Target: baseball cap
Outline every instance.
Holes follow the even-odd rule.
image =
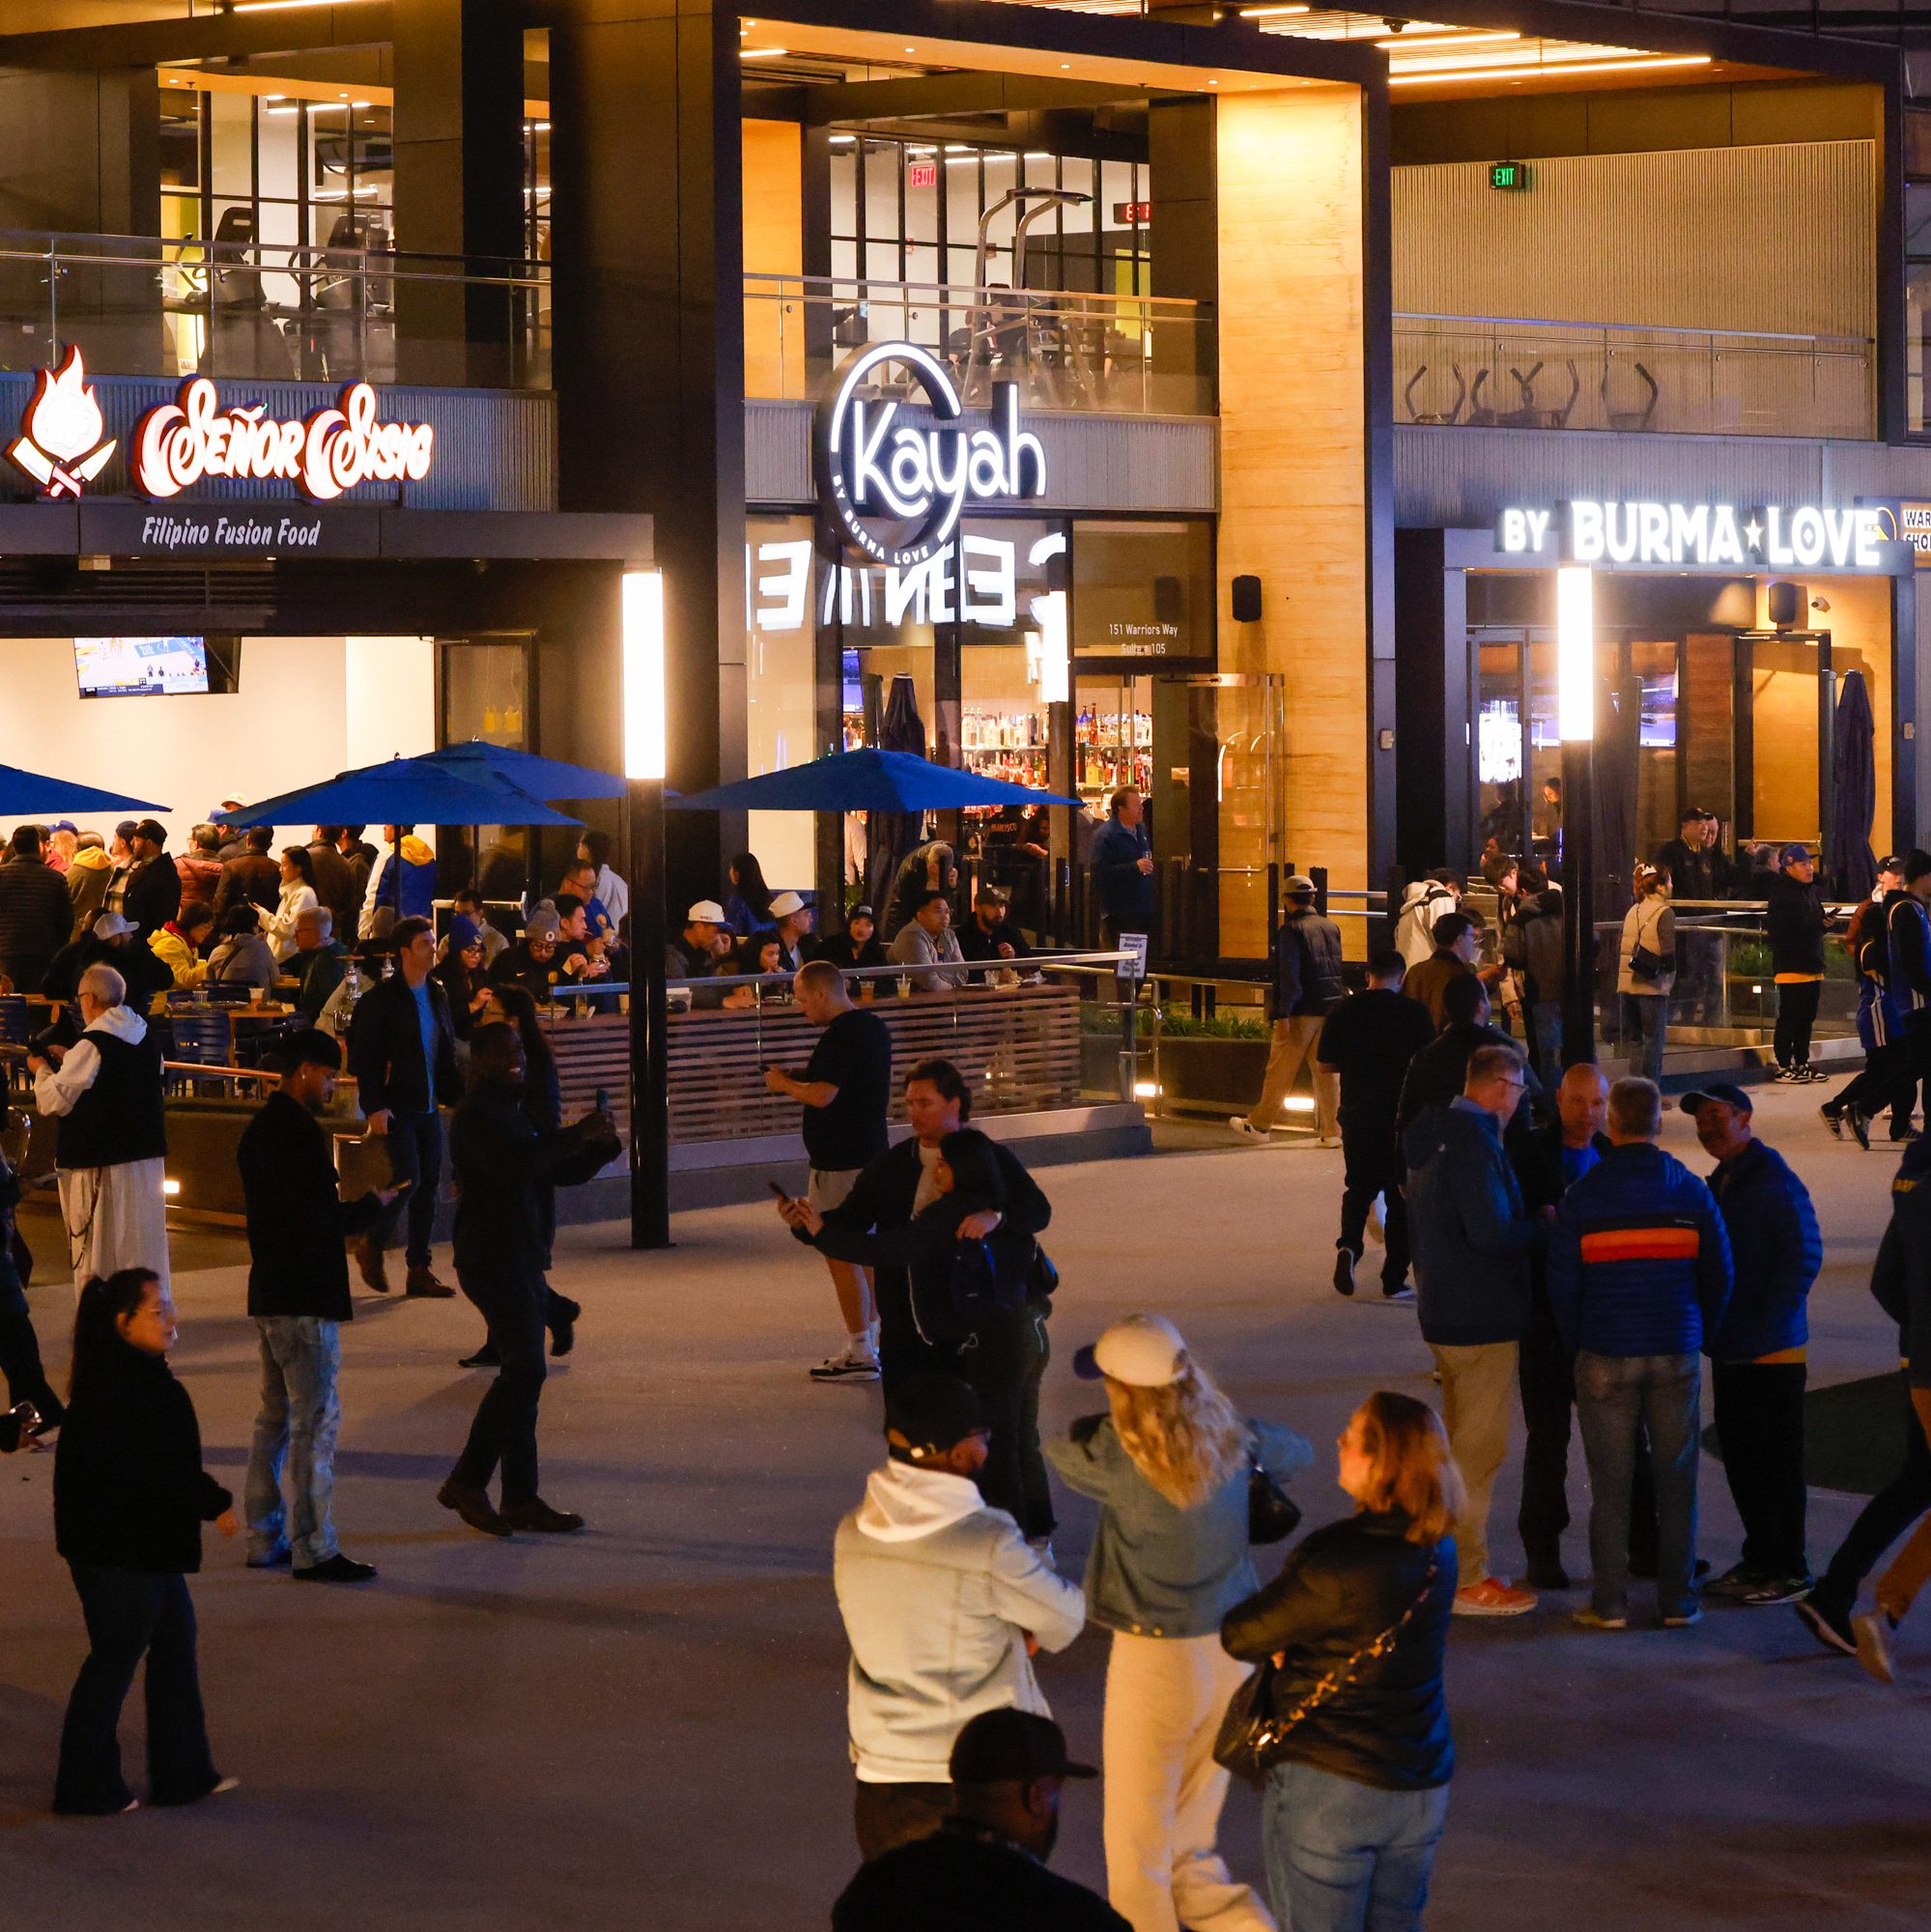
[[[886,1427],[905,1438],[909,1458],[914,1462],[944,1453],[974,1434],[990,1431],[984,1404],[973,1388],[955,1376],[924,1375],[910,1378],[892,1391],[886,1402]]]
[[[1879,873],[1888,872],[1901,875],[1905,867],[1905,859],[1903,855],[1888,855],[1879,861],[1876,868]],[[61,829],[58,825],[55,830]]]
[[[1746,1113],[1753,1113],[1753,1101],[1744,1090],[1734,1084],[1718,1082],[1683,1094],[1679,1103],[1682,1112],[1693,1116],[1702,1103],[1714,1101],[1729,1105]]]
[[[1045,1776],[1092,1778],[1099,1776],[1095,1768],[1069,1760],[1062,1727],[1048,1717],[1009,1707],[980,1713],[964,1725],[954,1742],[950,1758],[950,1775],[954,1784],[972,1786],[1005,1782],[1028,1782]]]
[[[987,885],[978,889],[975,903],[1001,905],[1009,907],[1010,899],[1007,891],[1000,887]]]
[[[78,829],[74,822],[70,819],[63,818],[55,821],[49,829],[52,832],[77,833]]]
[[[725,919],[724,909],[718,902],[708,899],[702,899],[690,905],[686,918],[687,923],[705,923],[722,925]]]
[[[156,820],[151,817],[140,820],[135,829],[136,836],[158,844],[165,844],[167,835],[164,827]]]
[[[775,895],[770,902],[770,914],[775,919],[781,919],[805,910],[805,901],[796,891],[787,891]]]
[[[860,904],[853,907],[846,916],[847,923],[858,919],[864,919],[876,923],[874,910],[867,904]]]
[[[1808,847],[1799,841],[1783,844],[1778,859],[1779,866],[1787,866],[1812,858],[1813,854]]]
[[[92,929],[97,938],[107,940],[126,935],[136,931],[136,926],[117,912],[108,911],[100,914],[95,922]]]
[[[1313,880],[1305,875],[1296,873],[1289,877],[1284,883],[1283,890],[1284,896],[1293,896],[1312,895],[1317,892]]]
[[[1105,1377],[1131,1386],[1151,1387],[1168,1386],[1178,1378],[1185,1364],[1186,1344],[1174,1324],[1157,1315],[1134,1314],[1109,1326],[1095,1343],[1076,1351],[1073,1372],[1082,1378],[1096,1379]]]

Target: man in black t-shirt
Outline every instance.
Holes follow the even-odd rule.
[[[796,1004],[806,1019],[824,1028],[801,1075],[772,1065],[764,1074],[768,1090],[799,1101],[804,1109],[803,1135],[810,1170],[807,1198],[820,1213],[842,1203],[864,1167],[888,1148],[887,1114],[891,1093],[892,1039],[883,1019],[853,1005],[838,967],[827,960],[808,962],[794,977]],[[847,1332],[845,1347],[809,1371],[814,1379],[825,1380],[878,1380],[876,1315],[868,1271],[853,1264],[827,1261]]]
[[[1057,1836],[1062,1787],[1067,1778],[1092,1779],[1094,1769],[1069,1761],[1060,1726],[1048,1718],[1010,1707],[979,1714],[960,1730],[950,1758],[954,1808],[936,1833],[895,1846],[863,1866],[832,1908],[833,1932],[1131,1932],[1128,1921],[1093,1891],[1046,1868]]]

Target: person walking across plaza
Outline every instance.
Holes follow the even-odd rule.
[[[1050,1716],[1032,1664],[1033,1652],[1065,1650],[1085,1626],[1085,1594],[1026,1543],[1009,1515],[987,1504],[975,1479],[988,1451],[989,1423],[979,1395],[955,1377],[917,1375],[886,1389],[887,1462],[867,1478],[865,1502],[840,1520],[834,1544],[834,1588],[850,1648],[847,1701],[849,1750],[855,1770],[854,1822],[861,1855],[867,1861],[939,1829],[951,1806],[951,1754],[962,1727],[981,1712],[1007,1707]]]
[[[1276,1662],[1266,1702],[1276,1732],[1264,1769],[1263,1841],[1274,1911],[1285,1932],[1418,1932],[1445,1817],[1455,1758],[1443,1685],[1444,1651],[1459,1574],[1453,1524],[1462,1512],[1462,1480],[1439,1419],[1423,1403],[1384,1390],[1360,1405],[1337,1442],[1339,1485],[1356,1505],[1353,1515],[1303,1537],[1273,1580],[1224,1617],[1221,1641],[1232,1656],[1253,1664]]]
[[[90,1650],[72,1688],[63,1724],[53,1809],[64,1814],[109,1815],[138,1808],[123,1775],[117,1733],[123,1706],[143,1660],[149,1804],[185,1805],[233,1787],[213,1763],[199,1686],[195,1616],[186,1577],[201,1567],[201,1525],[212,1520],[225,1537],[240,1532],[230,1492],[205,1471],[194,1404],[167,1365],[180,1328],[168,1288],[153,1269],[135,1266],[87,1281],[74,1322],[70,1406],[57,1447],[53,1480],[55,1547],[70,1569],[86,1623]]]
[[[1822,1239],[1809,1193],[1784,1158],[1753,1133],[1753,1105],[1746,1091],[1723,1082],[1683,1095],[1680,1109],[1693,1120],[1702,1150],[1718,1163],[1707,1182],[1722,1215],[1732,1256],[1733,1290],[1722,1319],[1709,1342],[1716,1428],[1727,1483],[1745,1531],[1740,1562],[1705,1585],[1706,1593],[1755,1607],[1795,1602],[1812,1585],[1805,1551],[1806,1489],[1803,1461],[1808,1294],[1823,1265]]]
[[[24,1403],[39,1419],[29,1429],[34,1435],[49,1434],[60,1427],[65,1407],[47,1378],[24,1290],[15,1216],[22,1192],[20,1178],[4,1146],[10,1122],[5,1104],[0,1102],[0,1377],[6,1382],[8,1410],[16,1413]]]
[[[1377,1198],[1383,1203],[1382,1296],[1391,1300],[1408,1293],[1409,1238],[1396,1124],[1403,1086],[1412,1058],[1434,1037],[1425,1008],[1401,993],[1406,965],[1399,952],[1389,948],[1369,959],[1366,990],[1344,997],[1323,1021],[1317,1049],[1320,1062],[1338,1083],[1344,1179],[1333,1283],[1339,1294],[1352,1295],[1371,1212]]]
[[[1421,1331],[1441,1379],[1445,1426],[1467,1492],[1455,1524],[1462,1573],[1453,1606],[1457,1615],[1516,1616],[1535,1607],[1535,1594],[1491,1573],[1488,1531],[1493,1482],[1505,1459],[1517,1399],[1519,1349],[1531,1307],[1530,1259],[1542,1230],[1525,1207],[1501,1136],[1521,1099],[1527,1079],[1525,1062],[1512,1046],[1482,1046],[1469,1059],[1462,1094],[1443,1108],[1430,1108],[1415,1121],[1406,1137],[1408,1202]]]
[[[1645,1429],[1654,1464],[1659,1528],[1658,1602],[1665,1627],[1687,1627],[1700,1620],[1695,1570],[1700,1351],[1718,1332],[1730,1297],[1732,1266],[1725,1222],[1706,1185],[1661,1147],[1661,1101],[1654,1082],[1631,1077],[1611,1086],[1607,1116],[1611,1151],[1569,1188],[1557,1209],[1548,1259],[1548,1295],[1565,1350],[1574,1360],[1576,1408],[1591,1483],[1590,1548],[1593,1572],[1591,1605],[1576,1618],[1593,1630],[1627,1629],[1632,1487],[1639,1441]]]
[[[1525,1431],[1518,1524],[1526,1561],[1525,1582],[1534,1589],[1567,1589],[1571,1583],[1561,1558],[1560,1540],[1570,1521],[1566,1486],[1575,1400],[1573,1369],[1548,1300],[1546,1242],[1531,1252],[1531,1303],[1521,1341],[1519,1382]],[[1611,1149],[1604,1130],[1609,1086],[1595,1064],[1579,1063],[1566,1070],[1556,1092],[1557,1118],[1532,1134],[1514,1151],[1513,1159],[1526,1212],[1538,1218],[1558,1205],[1569,1186],[1588,1173]],[[1634,1505],[1639,1522],[1645,1517],[1644,1502]],[[1653,1500],[1646,1517],[1653,1525]]]
[[[906,1841],[864,1864],[832,1908],[832,1932],[1138,1932],[1095,1892],[1046,1868],[1057,1839],[1063,1782],[1096,1778],[1097,1770],[1069,1759],[1063,1731],[1051,1719],[1009,1707],[982,1712],[963,1726],[951,1748],[950,1810],[935,1831]]]
[[[1342,971],[1342,937],[1338,924],[1316,910],[1316,890],[1311,879],[1295,874],[1284,886],[1284,916],[1274,935],[1268,999],[1272,1041],[1261,1094],[1249,1114],[1231,1116],[1229,1125],[1252,1139],[1265,1140],[1274,1126],[1304,1062],[1311,1066],[1319,1141],[1326,1147],[1338,1137],[1338,1080],[1320,1062],[1317,1050],[1325,1018],[1347,992]]]
[[[1815,879],[1816,862],[1811,850],[1800,843],[1788,843],[1779,850],[1779,868],[1767,887],[1766,931],[1771,950],[1777,1003],[1774,1040],[1778,1079],[1797,1084],[1826,1080],[1827,1074],[1810,1065],[1811,1042],[1825,974],[1825,936],[1830,924]]]
[[[1916,847],[1904,858],[1902,890],[1888,901],[1886,923],[1888,987],[1900,1017],[1904,1058],[1904,1080],[1908,1082],[1906,1137],[1913,1133],[1907,1120],[1920,1091],[1931,1095],[1931,854]],[[1931,1114],[1927,1114],[1927,1130],[1931,1130]]]
[[[1281,1486],[1313,1465],[1313,1448],[1291,1430],[1241,1416],[1164,1318],[1137,1314],[1114,1323],[1075,1357],[1075,1375],[1103,1381],[1108,1410],[1080,1419],[1046,1447],[1048,1462],[1067,1487],[1101,1505],[1086,1574],[1088,1615],[1111,1634],[1102,1748],[1105,1844],[1110,1902],[1140,1932],[1178,1932],[1180,1926],[1222,1932],[1272,1932],[1274,1921],[1249,1887],[1233,1879],[1215,1842],[1229,1776],[1212,1756],[1226,1704],[1249,1673],[1220,1645],[1221,1619],[1260,1588],[1250,1549],[1250,1482],[1257,1467]]]
[[[1409,967],[1403,989],[1406,997],[1420,1002],[1429,1013],[1433,1025],[1439,1031],[1450,1020],[1444,1002],[1445,989],[1457,980],[1476,977],[1483,945],[1483,927],[1471,914],[1458,910],[1441,914],[1432,928],[1433,950],[1422,961]]]
[[[582,1516],[551,1507],[540,1495],[537,1425],[545,1370],[550,1227],[546,1225],[546,1186],[582,1183],[615,1157],[620,1150],[608,1117],[593,1112],[570,1126],[540,1132],[522,1108],[525,1057],[515,1026],[496,1021],[478,1028],[471,1040],[471,1086],[452,1119],[450,1151],[457,1188],[453,1260],[463,1292],[484,1317],[500,1367],[477,1410],[465,1447],[437,1498],[472,1527],[499,1538],[518,1530],[566,1534],[583,1528]],[[501,1469],[500,1507],[492,1504],[488,1487]]]
[[[1624,917],[1619,945],[1617,984],[1622,1041],[1633,1072],[1655,1083],[1661,1077],[1669,998],[1676,972],[1676,934],[1668,873],[1656,866],[1638,864],[1632,878],[1633,903]]]
[[[828,960],[809,962],[794,975],[795,1001],[805,1021],[822,1029],[800,1074],[770,1065],[763,1076],[770,1092],[795,1099],[803,1108],[803,1135],[809,1171],[806,1201],[821,1214],[846,1200],[863,1168],[887,1151],[892,1058],[891,1034],[881,1017],[853,1004],[839,970]],[[827,1259],[845,1334],[844,1346],[809,1372],[816,1381],[878,1379],[876,1316],[868,1272],[861,1264]]]
[[[1442,1002],[1447,1020],[1437,1035],[1415,1053],[1403,1082],[1396,1114],[1398,1145],[1404,1144],[1409,1126],[1430,1106],[1447,1106],[1462,1093],[1469,1060],[1483,1046],[1496,1046],[1515,1053],[1524,1069],[1526,1102],[1512,1116],[1505,1130],[1506,1143],[1512,1151],[1527,1137],[1544,1095],[1520,1043],[1491,1024],[1488,988],[1472,974],[1452,980],[1444,989]]]
[[[126,1004],[127,982],[115,969],[98,962],[81,972],[77,991],[83,1031],[71,1046],[30,1044],[27,1059],[39,1112],[57,1121],[54,1155],[58,1189],[76,1286],[130,1267],[151,1268],[164,1289],[169,1283],[164,1175],[166,1150],[161,1052],[144,1018]]]
[[[1871,1293],[1897,1328],[1900,1364],[1897,1400],[1902,1410],[1903,1460],[1893,1478],[1866,1503],[1809,1593],[1794,1608],[1820,1642],[1847,1654],[1857,1654],[1877,1676],[1888,1676],[1888,1626],[1893,1628],[1931,1572],[1931,1136],[1909,1144],[1892,1183],[1890,1214],[1873,1268]],[[1888,1548],[1915,1522],[1919,1525],[1880,1580],[1876,1612],[1854,1615],[1863,1580]]]
[[[241,1134],[236,1157],[244,1199],[250,1262],[246,1305],[261,1347],[262,1395],[243,1488],[251,1569],[291,1566],[296,1579],[352,1583],[375,1577],[375,1568],[341,1553],[332,1518],[333,1464],[339,1425],[340,1324],[354,1319],[344,1237],[367,1230],[393,1200],[395,1189],[369,1192],[349,1203],[340,1198],[330,1139],[317,1118],[330,1107],[341,1064],[340,1044],[328,1034],[306,1029],[281,1048],[282,1078]]]
[[[407,1196],[363,1239],[357,1252],[362,1280],[374,1293],[389,1293],[383,1251],[399,1216],[407,1216],[406,1293],[416,1297],[447,1298],[454,1293],[433,1272],[431,1243],[444,1138],[438,1104],[453,1104],[461,1095],[453,1024],[442,989],[434,980],[435,939],[429,920],[411,918],[398,922],[390,935],[397,971],[365,991],[355,1007],[348,1041],[348,1060],[370,1134],[384,1140],[394,1180],[407,1186]]]
[[[1833,1095],[1820,1105],[1819,1114],[1833,1138],[1842,1138],[1846,1128],[1864,1151],[1869,1151],[1869,1123],[1888,1106],[1891,1113],[1891,1138],[1901,1140],[1909,1131],[1914,1098],[1902,1043],[1902,1016],[1889,992],[1887,914],[1892,895],[1902,892],[1904,860],[1891,855],[1879,862],[1875,889],[1853,912],[1842,942],[1858,985],[1856,1027],[1865,1057],[1864,1066]]]

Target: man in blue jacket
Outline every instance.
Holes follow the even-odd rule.
[[[1107,947],[1117,946],[1121,932],[1151,934],[1154,917],[1154,862],[1145,819],[1145,799],[1136,788],[1124,785],[1111,796],[1108,822],[1095,833],[1090,850],[1090,868],[1100,905],[1102,941]]]
[[[1577,1416],[1591,1480],[1590,1546],[1594,1577],[1591,1606],[1575,1614],[1589,1629],[1627,1629],[1631,1496],[1640,1426],[1646,1426],[1654,1462],[1659,1521],[1658,1601],[1665,1627],[1685,1628],[1701,1620],[1694,1577],[1701,1350],[1719,1328],[1731,1293],[1731,1256],[1725,1225],[1708,1187],[1661,1148],[1661,1097],[1654,1082],[1633,1077],[1611,1087],[1608,1112],[1609,1154],[1568,1190],[1556,1213],[1546,1272],[1549,1300],[1566,1350],[1575,1357]]]
[[[1715,1413],[1725,1476],[1745,1529],[1742,1561],[1707,1585],[1708,1591],[1756,1607],[1798,1601],[1811,1586],[1804,1547],[1803,1401],[1806,1378],[1806,1298],[1822,1265],[1822,1240],[1809,1194],[1783,1158],[1752,1134],[1752,1103],[1745,1092],[1729,1084],[1715,1084],[1682,1097],[1681,1109],[1693,1118],[1701,1146],[1718,1163],[1710,1180],[1731,1245],[1735,1288],[1722,1321],[1710,1344]]]
[[[1507,1452],[1518,1379],[1519,1347],[1531,1303],[1530,1258],[1540,1228],[1527,1212],[1502,1140],[1503,1127],[1519,1104],[1527,1080],[1524,1061],[1511,1046],[1483,1045],[1469,1059],[1462,1093],[1446,1106],[1428,1107],[1409,1126],[1405,1146],[1408,1165],[1407,1203],[1422,1336],[1431,1348],[1442,1384],[1444,1416],[1453,1454],[1466,1485],[1467,1501],[1454,1527],[1461,1567],[1454,1610],[1463,1615],[1519,1615],[1534,1607],[1536,1596],[1490,1574],[1487,1525],[1493,1483]]]

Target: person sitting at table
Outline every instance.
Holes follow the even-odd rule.
[[[473,919],[460,913],[451,921],[444,956],[431,975],[444,987],[457,1041],[467,1042],[490,997],[490,985],[484,971],[482,934]]]
[[[298,977],[299,984],[294,1003],[312,1027],[341,981],[347,965],[347,949],[333,935],[333,914],[328,907],[317,905],[296,916],[296,950],[288,969]]]
[[[572,894],[562,893],[552,902],[559,923],[559,937],[554,976],[557,980],[575,984],[611,977],[611,963],[608,954],[608,935],[592,929],[587,902]]]
[[[817,955],[843,970],[883,966],[888,963],[884,947],[877,936],[875,920],[871,906],[860,903],[847,916],[843,931],[821,940]]]
[[[889,962],[919,969],[909,974],[916,990],[941,992],[965,985],[968,979],[957,935],[952,931],[951,905],[947,892],[934,887],[918,897],[910,921],[895,937],[889,952]]]
[[[273,987],[279,972],[274,953],[260,929],[261,914],[253,902],[245,899],[231,906],[220,922],[222,935],[210,956],[207,978],[208,984],[241,984],[260,987],[265,994]]]
[[[741,852],[731,860],[728,867],[729,887],[723,900],[725,926],[740,938],[748,937],[772,923],[771,892],[765,881],[760,863],[753,852]]]
[[[137,1012],[145,1012],[156,996],[168,990],[174,981],[170,968],[140,941],[138,927],[119,914],[101,912],[88,929],[56,955],[40,989],[44,997],[63,1003],[75,999],[83,973],[94,964],[111,965],[122,977],[127,1004]]]
[[[175,916],[149,938],[150,951],[170,970],[174,988],[190,989],[204,982],[208,969],[200,952],[213,930],[214,920],[211,902],[204,900],[185,900]]]
[[[1009,898],[1005,889],[988,885],[980,887],[975,898],[973,915],[957,939],[963,958],[976,961],[1007,961],[1030,957],[1032,950],[1017,927],[1008,920]]]
[[[816,956],[816,947],[811,935],[813,910],[797,892],[786,891],[773,898],[771,909],[775,923],[773,929],[780,945],[780,971],[794,974],[809,959]]]
[[[279,863],[280,887],[277,906],[268,923],[268,937],[278,964],[290,961],[297,949],[295,923],[298,914],[318,908],[321,899],[316,889],[313,857],[305,846],[293,845],[283,849]]]
[[[467,918],[476,926],[482,950],[484,973],[488,972],[510,944],[508,937],[486,917],[482,896],[475,887],[465,887],[454,894],[451,902],[452,923],[456,917]],[[439,961],[447,956],[449,950],[449,934],[446,930],[439,946]]]
[[[555,908],[544,902],[529,915],[523,938],[500,953],[490,973],[491,983],[509,981],[523,985],[540,1005],[551,1003],[561,926]]]

